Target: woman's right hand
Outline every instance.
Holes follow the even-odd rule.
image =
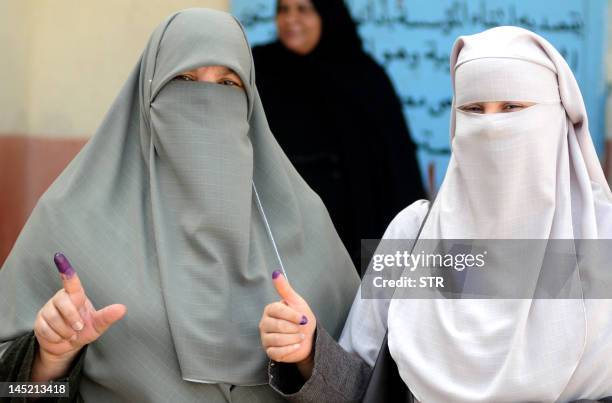
[[[96,310],[88,298],[76,273],[64,255],[57,253],[54,259],[62,278],[63,286],[40,310],[37,315],[34,326],[34,332],[39,345],[38,353],[35,358],[31,377],[33,381],[46,381],[58,378],[65,375],[72,362],[82,347],[96,340],[112,325],[123,317],[126,312],[126,306],[119,304],[115,304]]]
[[[306,302],[290,285],[286,278],[278,270],[272,274],[274,287],[282,300],[266,305],[259,326],[262,344],[269,358],[278,362],[295,363],[305,380],[310,377],[314,363],[313,350],[314,335],[316,327],[316,317]]]

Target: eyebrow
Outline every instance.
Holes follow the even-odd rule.
[[[228,67],[224,66],[217,66],[220,67],[222,70],[222,74],[234,74],[238,76],[238,74],[232,69]],[[198,69],[199,68],[193,68],[195,69],[187,70],[181,74],[192,73]],[[210,65],[212,66],[201,66],[204,67],[212,67],[215,65]]]
[[[223,68],[223,74],[233,74],[239,77],[237,73],[233,70],[225,66],[219,66]]]

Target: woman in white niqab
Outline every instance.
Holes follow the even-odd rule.
[[[451,58],[451,75],[454,86],[454,106],[451,118],[452,157],[442,186],[421,233],[421,238],[442,239],[472,238],[479,239],[585,239],[612,238],[612,194],[604,176],[590,137],[586,111],[579,88],[570,69],[560,54],[542,37],[521,28],[499,27],[475,35],[460,37],[455,43]],[[612,305],[610,299],[562,299],[464,300],[458,299],[392,300],[388,318],[390,352],[397,363],[402,377],[416,397],[423,402],[563,401],[612,395]],[[512,113],[478,114],[482,104],[495,101],[519,101],[533,105]]]
[[[424,239],[571,240],[612,239],[612,194],[603,174],[589,133],[586,109],[577,83],[565,60],[549,42],[534,33],[517,27],[498,27],[456,40],[451,57],[451,73],[454,95],[450,126],[452,153],[447,173],[434,204],[419,200],[402,211],[390,224],[384,237],[388,239]],[[305,336],[308,342],[314,340],[316,354],[297,360],[281,358],[281,362],[295,362],[309,384],[292,395],[293,401],[306,401],[313,390],[343,395],[339,401],[359,400],[368,374],[378,355],[387,329],[389,350],[406,385],[419,402],[563,402],[612,396],[612,299],[588,298],[593,283],[611,268],[604,264],[587,266],[571,273],[571,283],[577,286],[578,296],[571,299],[508,298],[502,299],[362,299],[358,292],[339,343],[343,350],[336,349],[322,331]],[[274,388],[282,393],[284,384],[271,378]],[[537,282],[541,272],[527,275]],[[325,387],[334,383],[335,389]]]

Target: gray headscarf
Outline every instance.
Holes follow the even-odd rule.
[[[170,16],[154,31],[143,54],[95,135],[40,200],[0,273],[0,342],[9,341],[31,330],[38,310],[63,285],[52,262],[55,251],[64,251],[79,274],[88,296],[97,308],[113,303],[124,303],[128,309],[128,315],[88,348],[81,391],[92,393],[84,399],[100,400],[104,389],[114,397],[163,400],[162,396],[189,398],[198,388],[188,381],[242,385],[267,384],[266,357],[260,345],[258,323],[265,305],[278,299],[271,282],[271,272],[283,266],[293,287],[309,301],[321,325],[338,337],[358,285],[358,277],[320,199],[296,173],[270,132],[255,84],[254,70],[249,46],[240,24],[227,13],[202,9],[189,9]],[[245,89],[209,83],[172,80],[182,72],[206,65],[225,65],[241,76]]]

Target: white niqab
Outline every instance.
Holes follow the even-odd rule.
[[[451,75],[454,87],[454,102],[451,119],[452,155],[444,181],[421,234],[422,239],[585,239],[612,238],[612,194],[604,176],[589,133],[586,110],[575,78],[561,55],[544,39],[529,31],[514,27],[498,27],[475,35],[460,37],[455,43],[451,57]],[[406,384],[420,402],[563,401],[612,395],[612,368],[609,364],[612,350],[612,305],[609,300],[576,299],[514,299],[480,300],[466,299],[392,300],[388,317],[390,351]],[[479,114],[461,111],[456,106],[485,101],[512,101],[535,102],[534,106],[513,113]]]

